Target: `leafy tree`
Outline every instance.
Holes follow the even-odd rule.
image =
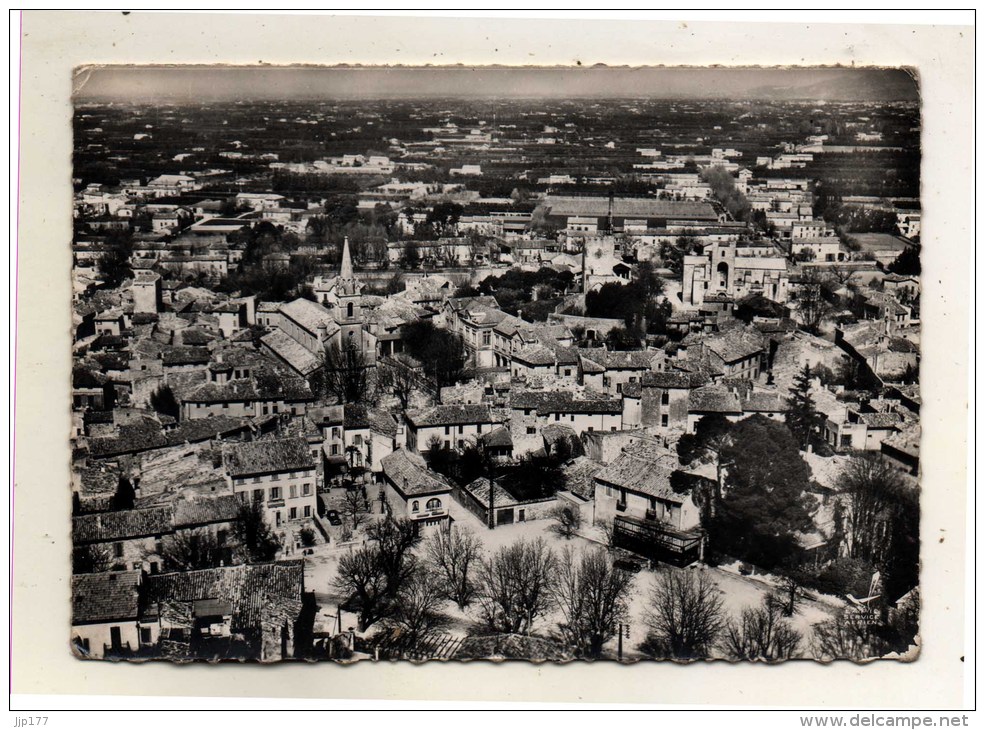
[[[471,531],[453,525],[447,530],[438,530],[429,537],[425,544],[425,552],[432,569],[443,577],[442,588],[444,598],[454,601],[462,610],[471,604],[476,595],[476,569],[482,558],[482,541]]]
[[[401,265],[406,269],[416,269],[420,264],[421,259],[420,252],[420,248],[417,242],[413,240],[407,240],[404,245],[401,260]]]
[[[580,510],[576,507],[572,505],[559,505],[548,511],[548,518],[554,521],[550,528],[553,532],[566,539],[570,539],[576,535],[581,526],[582,522]]]
[[[341,345],[333,341],[325,347],[322,367],[315,377],[313,390],[320,391],[323,395],[336,398],[339,403],[362,403],[370,397],[367,361],[360,347],[355,342],[347,341]]]
[[[503,470],[500,476],[501,483],[518,499],[533,499],[550,497],[565,487],[566,479],[560,463],[557,459],[550,456],[534,454],[528,454],[521,457],[513,464]]]
[[[697,253],[701,248],[701,243],[695,236],[678,236],[675,242],[667,241],[661,242],[660,251],[660,255],[663,261],[665,267],[672,271],[675,275],[680,276],[683,270],[683,262],[685,256]]]
[[[556,556],[543,539],[532,541],[520,540],[502,548],[481,562],[478,574],[478,597],[480,616],[492,630],[504,633],[528,633],[537,620],[554,607],[558,565]]]
[[[107,250],[98,261],[98,270],[106,286],[112,288],[119,286],[126,278],[133,276],[133,272],[130,262],[133,249],[130,235],[113,234],[107,238]]]
[[[92,544],[73,547],[72,558],[72,570],[74,574],[104,572],[110,569],[111,561],[109,552],[104,546]]]
[[[710,456],[716,460],[719,486],[722,482],[722,465],[721,452],[727,443],[733,425],[723,414],[709,414],[699,419],[695,427],[695,433],[682,435],[678,441],[677,450],[680,463],[685,466],[689,465],[698,459]]]
[[[711,166],[703,169],[700,174],[702,179],[711,187],[713,196],[722,204],[734,220],[745,220],[749,217],[751,209],[749,202],[743,194],[736,189],[734,177],[722,166]]]
[[[466,362],[466,353],[464,343],[458,335],[435,326],[433,322],[426,320],[417,320],[402,327],[401,332],[403,341],[408,354],[425,365],[426,374],[433,379],[438,387],[453,385],[461,379]]]
[[[586,315],[592,317],[619,319],[623,320],[627,329],[636,332],[640,330],[641,318],[645,310],[646,301],[642,289],[634,283],[624,284],[610,282],[602,285],[598,290],[587,293],[585,301]]]
[[[792,627],[789,620],[785,618],[781,601],[772,595],[767,595],[760,606],[743,609],[738,620],[727,619],[722,630],[721,647],[728,658],[736,660],[763,660],[772,662],[793,658],[796,654],[803,641],[802,635]]]
[[[150,401],[151,408],[158,413],[174,418],[176,420],[180,420],[180,405],[173,391],[169,385],[165,384],[160,387],[151,393]]]
[[[180,531],[163,539],[160,554],[167,571],[187,571],[218,567],[223,563],[224,551],[211,531],[203,529],[188,531]]]
[[[281,547],[281,538],[274,531],[266,519],[264,507],[260,500],[252,500],[240,507],[234,529],[241,559],[245,562],[254,563],[270,562],[275,559]]]
[[[726,469],[724,494],[710,529],[711,544],[721,552],[744,559],[768,569],[780,565],[798,552],[794,532],[808,530],[812,524],[806,491],[810,482],[810,469],[801,456],[798,444],[786,426],[756,414],[733,425],[719,456],[721,465]]]
[[[646,259],[638,263],[636,273],[635,281],[645,301],[663,294],[665,288],[665,284],[663,280],[656,272],[656,268],[650,259]]]
[[[605,342],[610,350],[619,351],[628,351],[641,349],[641,340],[629,330],[622,327],[613,327],[606,335]]]
[[[128,478],[121,475],[119,479],[117,489],[111,503],[112,509],[116,511],[133,509],[136,498],[136,493],[132,484]]]
[[[724,628],[722,599],[718,588],[705,571],[681,571],[675,570],[660,573],[649,597],[645,619],[649,630],[646,641],[641,647],[645,652],[658,658],[669,658],[689,660],[707,658]]]
[[[604,549],[599,548],[589,549],[578,555],[570,547],[564,549],[559,560],[558,575],[553,591],[554,599],[564,620],[560,628],[562,634],[579,655],[591,659],[600,658],[604,644],[614,637],[619,624],[627,619],[634,578],[631,573],[616,568]]]
[[[785,418],[787,426],[804,450],[810,443],[820,438],[820,432],[823,416],[817,412],[814,400],[811,394],[811,387],[813,376],[810,366],[805,363],[802,369],[795,375],[793,385],[790,391],[790,396],[787,400],[788,408]]]
[[[910,276],[919,276],[921,272],[920,251],[919,247],[906,247],[888,267],[889,271],[896,274]]]

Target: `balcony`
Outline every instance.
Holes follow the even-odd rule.
[[[286,504],[285,499],[282,497],[268,499],[267,506],[270,509],[283,508]]]

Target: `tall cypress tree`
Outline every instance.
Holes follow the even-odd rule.
[[[816,405],[810,392],[812,378],[810,366],[805,364],[795,377],[793,386],[787,399],[788,409],[786,416],[786,424],[797,440],[802,449],[806,449],[812,438],[819,431],[820,421],[820,415],[816,409]]]

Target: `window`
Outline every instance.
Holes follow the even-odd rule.
[[[347,303],[346,314],[347,318],[353,318],[354,314],[354,304],[351,302]]]
[[[440,500],[436,498],[431,498],[426,504],[426,509],[431,510],[436,510],[441,508],[441,504]]]
[[[270,476],[272,481],[279,481],[280,479],[280,474],[276,473],[275,473]]]
[[[449,435],[450,433],[450,426],[445,426],[444,429],[444,433],[445,435]]]
[[[293,520],[298,518],[297,517],[297,508],[292,506],[289,510],[289,519]]]
[[[311,517],[311,507],[309,506],[304,506],[303,511],[303,516],[307,518]]]
[[[297,485],[296,485],[291,484],[289,488],[289,495],[292,499],[297,497],[298,495],[297,489]]]
[[[339,428],[334,426],[331,430],[331,434],[333,439],[338,439],[340,434],[339,432]]]
[[[113,547],[114,553],[114,558],[123,558],[124,548],[123,543],[114,543]]]
[[[661,395],[661,405],[669,405],[669,391],[664,391]]]
[[[419,505],[419,501],[413,501],[412,504],[412,512],[418,512],[420,508]]]
[[[270,487],[270,500],[280,499],[282,495],[282,491],[281,487]]]
[[[331,455],[336,456],[338,455],[339,451],[339,445],[337,444],[332,444],[331,447]]]
[[[264,489],[253,489],[253,497],[254,501],[262,501],[264,494]]]
[[[259,483],[261,480],[259,476],[255,476],[252,478],[252,482],[255,483]]]
[[[488,331],[484,332],[483,331],[483,336],[482,341],[484,346],[489,346],[490,344],[490,334]]]
[[[302,487],[302,495],[305,496],[310,496],[311,490],[311,486],[309,483],[305,483]]]
[[[668,414],[662,414],[661,417],[661,425],[662,427],[666,427],[669,425]]]
[[[536,428],[531,426],[526,427],[526,432],[528,435],[537,433],[536,432]]]
[[[363,442],[363,439],[361,435],[355,435],[353,439],[353,442],[355,446],[361,446]]]
[[[140,645],[147,645],[151,643],[151,631],[150,627],[140,627],[139,634]]]
[[[566,368],[564,371],[564,375],[567,377],[570,377],[571,375],[571,370],[570,368]]]

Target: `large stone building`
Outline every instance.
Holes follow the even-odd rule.
[[[714,242],[705,246],[702,253],[685,256],[683,267],[682,300],[686,306],[700,306],[709,295],[725,294],[736,300],[751,295],[760,295],[776,302],[786,302],[788,295],[789,279],[787,271],[787,258],[770,242],[745,243],[731,242]]]

